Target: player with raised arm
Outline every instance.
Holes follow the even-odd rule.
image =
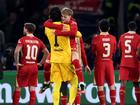
[[[69,82],[71,85],[70,89],[69,100],[68,105],[72,105],[76,96],[77,91],[77,87],[78,83],[77,76],[76,76],[74,68],[71,61],[71,54],[70,39],[69,37],[59,36],[58,35],[56,39],[56,36],[54,32],[54,29],[53,29],[46,27],[45,28],[45,34],[48,38],[50,43],[51,49],[51,54],[50,58],[51,68],[50,81],[54,83],[53,92],[53,101],[54,105],[59,105],[60,92],[61,84],[64,82]],[[50,14],[50,19],[52,19],[52,22],[56,24],[61,24],[61,12],[59,8],[57,7],[55,7],[51,9]],[[57,43],[57,47],[56,45]]]
[[[112,58],[115,53],[116,47],[116,41],[115,37],[111,35],[108,33],[109,29],[110,28],[109,23],[106,19],[103,19],[99,21],[98,25],[99,31],[100,29],[100,34],[93,37],[92,46],[92,52],[95,57],[95,66],[94,73],[96,84],[98,88],[98,94],[100,102],[101,105],[106,105],[105,101],[104,86],[104,81],[106,81],[109,86],[110,90],[110,93],[111,105],[116,105],[116,92],[115,87],[114,74],[114,70]]]
[[[13,105],[18,105],[20,96],[20,92],[22,87],[29,87],[30,95],[30,101],[29,105],[35,105],[36,100],[35,87],[37,86],[38,76],[38,65],[40,66],[45,62],[46,58],[49,53],[47,49],[41,40],[34,36],[33,34],[36,28],[36,26],[32,23],[25,23],[24,26],[24,34],[27,35],[23,37],[18,40],[18,43],[15,50],[14,56],[16,64],[17,70],[16,83],[16,87],[13,96]],[[38,63],[37,59],[39,52],[42,52],[44,54],[40,62]],[[21,51],[22,53],[21,59],[20,60],[20,55]]]
[[[132,21],[128,23],[128,29],[130,30],[122,35],[121,36],[118,44],[118,48],[120,49],[121,60],[120,69],[120,78],[121,82],[120,93],[120,105],[124,105],[125,101],[124,103],[125,95],[125,88],[128,80],[132,81],[135,88],[136,99],[137,98],[138,100],[138,97],[137,97],[140,93],[138,93],[139,89],[138,80],[139,75],[138,74],[138,61],[136,53],[138,44],[140,39],[140,37],[136,32],[137,27],[135,22],[133,21]]]
[[[72,53],[72,62],[75,67],[77,76],[78,76],[79,84],[79,89],[82,91],[84,91],[85,87],[84,78],[82,71],[82,69],[80,65],[79,58],[76,45],[77,44],[76,40],[76,36],[79,37],[78,33],[79,34],[78,32],[77,34],[78,29],[77,24],[74,18],[72,18],[73,14],[73,11],[69,8],[65,7],[61,10],[62,18],[63,23],[68,24],[70,25],[70,29],[71,30],[67,31],[67,27],[63,26],[65,25],[59,24],[60,25],[56,24],[53,24],[51,20],[50,19],[45,22],[44,25],[44,26],[54,29],[56,29],[55,34],[59,36],[70,36],[70,41]],[[88,65],[86,65],[85,68],[89,73],[90,71],[90,69]]]

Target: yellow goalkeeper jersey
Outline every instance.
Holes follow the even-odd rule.
[[[71,49],[70,42],[70,38],[65,36],[57,36],[57,44],[58,44],[57,46],[55,40],[56,40],[54,31],[56,30],[45,27],[45,34],[47,37],[49,41],[51,48],[51,55],[50,62],[57,63],[71,63]],[[56,24],[61,24],[61,22],[53,22]],[[70,27],[68,24],[69,28],[70,30]]]

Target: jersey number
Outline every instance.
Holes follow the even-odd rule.
[[[125,47],[128,49],[125,49],[125,54],[130,54],[131,52],[131,40],[126,40],[125,43]]]
[[[34,46],[27,45],[27,52],[26,59],[31,60],[29,59],[36,60],[38,51],[38,47],[36,45],[32,45]]]
[[[108,43],[103,43],[103,47],[105,48],[106,53],[103,53],[103,57],[109,57],[110,55],[110,44]]]

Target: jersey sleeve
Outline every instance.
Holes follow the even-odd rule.
[[[82,59],[84,67],[85,66],[89,65],[88,64],[87,58],[84,48],[84,43],[82,37],[80,39],[81,52]]]
[[[17,45],[19,46],[23,46],[24,42],[22,38],[18,40]]]
[[[70,26],[70,31],[63,31],[57,30],[55,34],[59,36],[72,36],[70,37],[76,36],[78,30],[77,23],[74,21],[73,21],[69,24]]]
[[[48,20],[44,22],[44,27],[46,27],[54,29],[62,30],[63,26],[62,24],[54,24],[51,19],[48,19]]]

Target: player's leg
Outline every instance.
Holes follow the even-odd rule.
[[[78,79],[76,75],[75,75],[71,81],[69,81],[71,85],[70,89],[68,90],[70,91],[69,96],[69,101],[68,105],[72,105],[74,102],[77,92],[78,87],[77,89],[78,83]]]
[[[98,86],[98,95],[100,102],[101,105],[107,105],[104,103],[106,103],[105,99],[104,86]]]
[[[50,56],[49,54],[44,65],[44,81],[46,82],[50,82],[50,70],[51,66],[50,61]]]
[[[124,105],[125,101],[126,88],[127,81],[123,80],[121,80],[121,86],[119,91],[120,101],[120,105]]]
[[[135,88],[135,94],[137,101],[137,105],[140,105],[140,82],[133,82],[133,84]]]
[[[30,94],[30,100],[29,105],[35,105],[36,101],[36,96],[35,89],[37,85],[38,81],[38,66],[35,64],[33,64],[28,67],[29,69],[28,68],[29,72],[29,78],[28,83]]]
[[[44,82],[42,87],[41,88],[40,93],[43,93],[46,89],[50,87],[50,71],[51,67],[50,60],[50,55],[49,55],[46,60],[45,64],[44,65]]]
[[[52,105],[59,105],[60,94],[61,82],[54,82],[54,85],[52,94],[53,98],[53,102],[54,104]]]
[[[17,74],[16,79],[16,83],[15,90],[13,96],[13,105],[18,105],[20,96],[21,87],[26,87],[28,83],[28,74],[26,69],[26,65],[25,64],[22,68],[21,66]]]
[[[79,84],[79,90],[84,91],[85,90],[85,86],[86,86],[84,82],[84,77],[81,66],[79,60],[79,56],[76,50],[72,50],[72,64],[74,65],[76,73],[78,78]]]
[[[66,105],[67,103],[67,84],[69,83],[65,82],[62,82],[60,91],[61,95],[61,105]]]
[[[116,105],[116,95],[115,82],[114,69],[112,61],[110,62],[106,62],[106,68],[105,77],[110,89],[110,93],[111,105]]]
[[[120,101],[120,105],[124,105],[125,101],[126,88],[127,80],[129,80],[129,70],[128,69],[124,67],[120,67],[120,76],[121,86],[119,91]]]
[[[98,95],[100,102],[101,105],[105,105],[106,101],[105,100],[104,87],[105,73],[105,69],[104,64],[103,64],[100,62],[99,62],[95,64],[94,76],[96,84],[98,88]]]
[[[29,88],[30,94],[30,100],[29,105],[35,105],[36,101],[36,97],[35,88],[34,86],[30,86]]]
[[[13,105],[18,105],[19,101],[21,88],[17,86],[16,85],[15,90],[13,96]]]
[[[81,99],[81,92],[78,90],[74,103],[74,105],[80,105]]]

